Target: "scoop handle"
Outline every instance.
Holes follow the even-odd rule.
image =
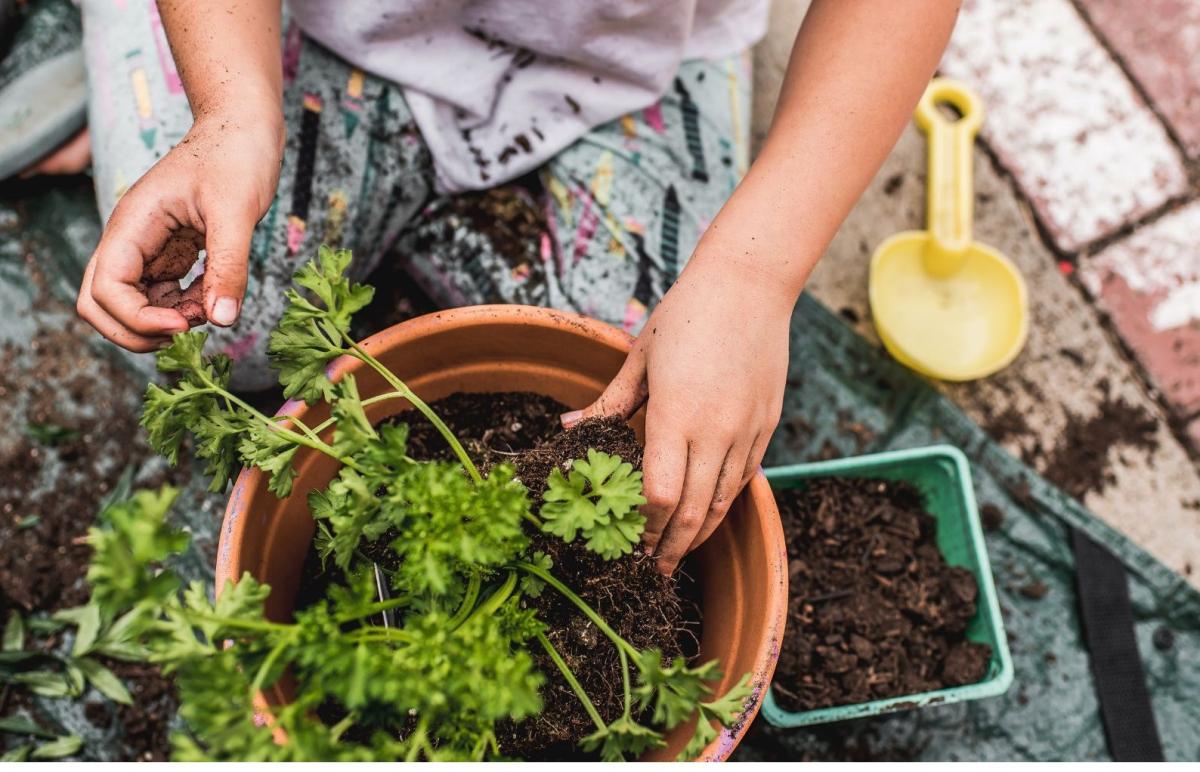
[[[917,105],[914,118],[918,126],[928,137],[927,219],[930,240],[924,261],[926,270],[936,276],[947,276],[957,271],[962,265],[972,241],[974,192],[973,185],[973,144],[983,119],[983,107],[979,96],[960,81],[940,77],[932,80]],[[953,121],[937,109],[939,103],[948,103],[958,110],[962,117]]]

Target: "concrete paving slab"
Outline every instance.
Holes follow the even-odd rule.
[[[1193,158],[1200,157],[1200,55],[1200,4],[1190,0],[1143,0],[1139,2],[1124,0],[1077,0],[1080,7],[1135,79],[1183,144],[1188,155]]]
[[[1069,0],[966,0],[942,65],[943,73],[964,80],[978,90],[988,111],[983,133],[1004,167],[1013,174],[1059,249],[1073,253],[1187,191],[1187,176],[1181,155],[1152,111],[1143,103],[1118,65],[1095,37]]]
[[[1200,236],[1200,200],[1168,214],[1080,263],[1080,278],[1167,400],[1184,418],[1200,412]]]

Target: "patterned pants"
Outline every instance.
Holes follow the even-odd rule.
[[[723,60],[686,62],[660,103],[595,129],[543,166],[536,175],[483,192],[439,196],[434,189],[431,158],[397,86],[356,69],[286,23],[283,44],[284,108],[288,137],[278,191],[252,240],[248,289],[240,322],[231,329],[210,328],[212,346],[235,359],[235,386],[244,389],[266,388],[276,380],[265,359],[266,336],[280,315],[293,273],[322,243],[354,250],[354,275],[361,280],[383,260],[394,260],[434,302],[444,307],[484,303],[524,303],[582,312],[636,333],[687,260],[702,233],[747,168],[751,77],[749,54]],[[105,220],[126,188],[185,135],[193,120],[153,0],[81,0],[90,90],[89,118],[98,204]]]

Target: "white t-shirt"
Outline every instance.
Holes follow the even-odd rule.
[[[441,189],[451,191],[491,187],[534,169],[595,126],[655,103],[667,90],[682,60],[732,56],[756,43],[766,31],[768,0],[288,0],[295,19],[305,33],[358,67],[398,84],[433,156]]]

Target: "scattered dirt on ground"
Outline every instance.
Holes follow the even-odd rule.
[[[82,540],[104,500],[123,473],[151,456],[138,425],[137,396],[141,389],[117,363],[93,352],[81,342],[80,324],[71,321],[61,329],[43,330],[23,346],[6,345],[1,353],[9,366],[0,375],[0,536],[0,618],[7,618],[10,606],[24,613],[47,613],[84,603],[90,595],[85,579],[90,550]],[[124,728],[125,758],[166,760],[168,721],[175,711],[169,687],[154,668],[115,662],[109,663],[134,694],[135,706],[121,707],[117,719]],[[89,720],[98,720],[106,706],[84,708]],[[0,715],[11,715],[17,703],[10,700]],[[57,638],[43,642],[53,648]]]
[[[980,512],[982,524],[985,531],[992,532],[998,531],[1002,526],[1005,519],[1005,514],[996,504],[986,503],[981,507]]]
[[[966,640],[963,631],[976,612],[977,584],[969,570],[948,566],[936,545],[936,521],[925,510],[920,494],[905,482],[824,478],[810,481],[804,489],[777,492],[789,554],[790,595],[788,625],[774,683],[781,706],[789,710],[808,710],[826,706],[851,704],[976,682],[984,676],[991,653],[990,647]]]
[[[1149,454],[1158,449],[1158,419],[1142,406],[1133,405],[1122,399],[1109,396],[1103,400],[1096,414],[1087,418],[1077,415],[1069,415],[1067,424],[1056,447],[1050,454],[1041,472],[1048,479],[1073,496],[1080,499],[1089,492],[1101,493],[1116,480],[1111,468],[1110,448],[1118,447],[1134,448]]]
[[[1017,591],[1024,597],[1031,600],[1041,600],[1048,594],[1049,588],[1045,583],[1039,580],[1034,580],[1020,587]]]
[[[642,451],[630,426],[617,419],[588,420],[564,432],[558,416],[570,408],[547,397],[526,393],[458,394],[434,402],[431,406],[460,439],[482,469],[506,462],[516,466],[518,477],[531,489],[537,509],[550,471],[557,466],[566,470],[573,459],[585,456],[589,447],[617,454],[640,469]],[[657,645],[668,656],[696,654],[699,632],[698,607],[684,576],[665,578],[658,571],[653,560],[639,551],[614,561],[605,561],[584,549],[581,539],[566,545],[559,538],[535,534],[534,546],[552,556],[555,574],[597,610],[616,631],[640,649]],[[560,596],[549,590],[536,599],[528,599],[551,629],[546,633],[578,678],[605,721],[615,719],[623,708],[619,657],[601,633]],[[580,758],[577,741],[594,730],[594,725],[548,656],[536,650],[536,665],[548,680],[541,693],[546,706],[541,715],[521,723],[498,725],[498,740],[503,754],[530,760]],[[419,459],[452,459],[452,453],[437,431],[414,411],[395,417],[410,424],[409,454]],[[318,578],[319,562],[311,551],[304,573],[302,597],[312,598],[329,580],[331,571]]]

